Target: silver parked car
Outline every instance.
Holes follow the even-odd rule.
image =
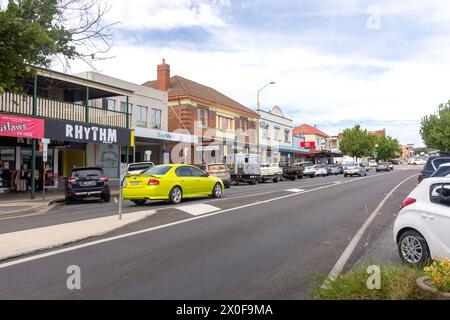
[[[224,184],[225,188],[230,188],[231,184],[231,178],[230,171],[225,164],[221,163],[213,163],[211,164],[201,164],[195,165],[199,168],[208,174],[212,176],[217,176],[215,177],[221,178]]]
[[[341,171],[340,167],[336,164],[331,164],[327,166],[327,170],[329,175],[338,175],[342,172]]]

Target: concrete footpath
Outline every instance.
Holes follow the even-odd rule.
[[[65,202],[64,192],[60,191],[58,192],[52,191],[45,194],[45,201],[42,196],[42,192],[36,194],[35,200],[30,199],[30,193],[17,193],[0,195],[0,220],[3,219],[27,215],[39,214],[43,214],[53,208],[56,204]],[[119,193],[118,188],[114,188],[111,191],[111,197],[117,197]]]
[[[27,230],[3,234],[0,235],[0,261],[13,258],[47,249],[53,248],[83,240],[89,238],[106,234],[124,226],[141,220],[154,214],[157,211],[151,210],[129,213],[123,215],[120,221],[117,216],[111,216],[74,222]]]

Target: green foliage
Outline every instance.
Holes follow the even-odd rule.
[[[368,289],[367,282],[370,276],[367,272],[367,267],[361,267],[355,270],[341,276],[336,280],[328,284],[327,288],[318,287],[315,294],[315,299],[326,300],[414,300],[433,299],[434,297],[430,294],[420,290],[416,284],[416,280],[424,274],[420,269],[415,269],[406,267],[381,267],[381,289]]]
[[[394,139],[390,137],[383,137],[385,136],[377,138],[376,144],[377,144],[376,150],[377,156],[377,160],[385,160],[389,159],[396,158],[399,156],[401,151],[401,147],[397,139]]]
[[[355,125],[355,127],[344,130],[340,147],[341,151],[345,154],[354,157],[359,158],[367,156],[372,156],[375,150],[376,137],[365,129],[363,130],[360,125]]]
[[[446,152],[450,151],[450,100],[448,103],[442,104],[438,107],[438,112],[424,117],[421,122],[421,126],[420,133],[424,142],[428,148],[431,148]]]
[[[36,71],[34,66],[48,67],[53,58],[57,55],[61,55],[68,59],[72,59],[78,56],[74,45],[71,44],[72,37],[71,33],[64,28],[57,18],[62,14],[57,5],[57,0],[22,0],[17,3],[10,1],[6,9],[0,12],[0,93],[7,89],[14,91],[20,91],[21,87],[17,83],[22,79],[28,78],[34,75]]]

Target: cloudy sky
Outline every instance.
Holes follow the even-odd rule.
[[[179,75],[213,87],[250,108],[256,108],[256,91],[269,81],[276,81],[275,85],[266,88],[261,95],[262,108],[267,109],[278,104],[285,113],[292,116],[295,124],[307,123],[314,124],[330,134],[335,134],[358,123],[371,130],[386,128],[388,134],[399,139],[401,143],[423,144],[418,131],[421,117],[437,110],[437,105],[450,99],[450,88],[447,84],[450,70],[450,2],[440,0],[391,0],[387,1],[331,0],[256,0],[252,1],[214,0],[110,0],[112,8],[108,15],[109,22],[121,21],[114,29],[114,46],[110,54],[115,58],[96,64],[100,72],[136,83],[156,79],[156,66],[164,57],[171,66],[172,75]],[[72,72],[86,71],[87,66],[74,62]]]

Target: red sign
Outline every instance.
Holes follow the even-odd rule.
[[[40,139],[44,138],[44,119],[39,119],[23,117],[7,115],[0,115],[0,136],[4,136],[24,138],[29,138]]]
[[[300,147],[305,148],[315,148],[315,142],[301,142],[300,145]]]

